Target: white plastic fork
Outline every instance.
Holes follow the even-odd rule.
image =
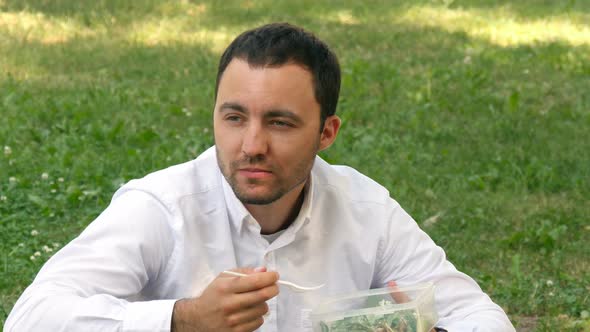
[[[277,283],[288,287],[295,291],[300,292],[311,291],[316,290],[321,288],[326,284],[323,284],[311,287],[307,287],[299,285],[296,284],[291,282],[282,280],[278,280]],[[230,275],[242,277],[249,276],[246,274],[227,270],[222,272],[223,273]]]

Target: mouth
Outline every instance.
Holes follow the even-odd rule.
[[[263,179],[272,176],[272,172],[271,171],[259,168],[253,168],[250,167],[246,168],[242,168],[238,169],[238,173],[243,176],[250,179]]]

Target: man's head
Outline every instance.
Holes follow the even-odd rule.
[[[273,24],[245,32],[232,42],[221,58],[217,82],[214,116],[214,131],[219,167],[238,198],[245,204],[270,204],[305,184],[318,151],[327,148],[334,141],[340,125],[340,119],[334,115],[340,84],[340,72],[336,58],[324,43],[302,29],[285,24]]]
[[[312,74],[315,97],[321,109],[320,119],[322,125],[327,117],[335,114],[338,100],[341,82],[341,75],[340,68],[337,58],[327,45],[312,34],[298,27],[285,23],[272,23],[244,32],[235,39],[226,49],[222,55],[219,63],[215,93],[217,94],[221,78],[230,62],[234,59],[240,59],[245,61],[254,68],[265,67],[276,67],[291,63],[297,64],[308,70]]]

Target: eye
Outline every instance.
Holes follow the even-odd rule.
[[[293,125],[287,122],[278,120],[273,120],[269,123],[271,123],[271,125],[279,127],[292,127]]]
[[[241,122],[243,118],[237,115],[229,115],[225,117],[225,120],[231,122]]]

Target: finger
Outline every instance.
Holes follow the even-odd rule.
[[[233,331],[240,332],[251,332],[256,330],[263,325],[264,321],[263,317],[258,317],[258,318],[240,325],[233,328]]]
[[[265,272],[267,271],[266,267],[261,266],[259,267],[253,268],[249,267],[243,268],[239,268],[231,269],[231,271],[238,272],[246,274],[251,274],[261,272]]]
[[[273,285],[257,290],[249,292],[237,294],[234,294],[224,305],[226,312],[237,312],[249,307],[255,306],[264,303],[274,297],[279,293],[279,289],[277,285],[273,283]]]
[[[266,267],[258,267],[254,268],[248,267],[245,267],[241,268],[236,268],[228,270],[228,271],[237,272],[243,274],[248,275],[261,272],[265,272],[267,271]],[[231,274],[224,271],[219,274],[217,278],[236,278],[237,276]]]
[[[233,327],[249,322],[263,316],[267,313],[269,309],[267,303],[262,303],[257,305],[256,305],[237,312],[233,314],[228,317],[226,322],[228,326]]]
[[[252,274],[258,272],[265,272],[267,268],[263,267],[252,268],[250,267],[243,267],[241,268],[234,268],[227,271],[231,271],[236,272],[243,274]],[[221,272],[218,276],[218,277],[231,278],[235,278],[236,276],[227,273]]]
[[[236,277],[235,280],[232,280],[231,288],[234,293],[240,293],[249,292],[265,288],[274,284],[278,281],[279,277],[278,272],[259,272],[250,274],[244,277]]]
[[[390,288],[391,292],[390,294],[396,303],[403,303],[410,302],[411,300],[405,293],[400,291],[395,281],[391,281],[387,283],[389,288]]]

